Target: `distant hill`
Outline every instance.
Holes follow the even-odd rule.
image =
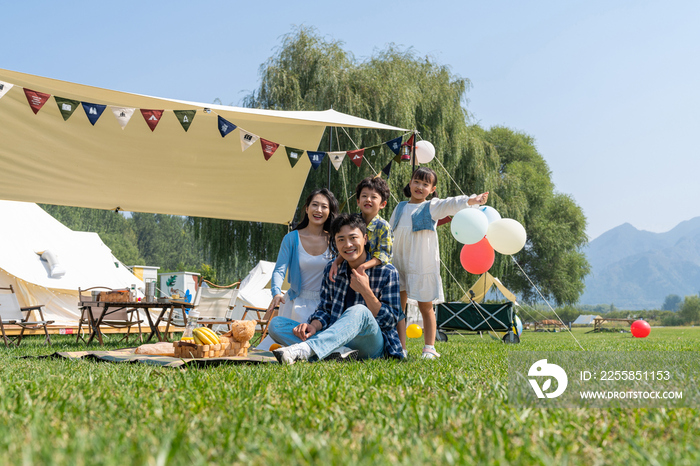
[[[648,309],[659,308],[668,294],[676,294],[682,297],[700,292],[700,216],[681,223],[669,232],[655,233],[639,230],[627,223],[610,230],[589,243],[585,251],[591,266],[591,273],[586,279],[586,289],[580,300],[580,304],[612,304],[621,309]]]

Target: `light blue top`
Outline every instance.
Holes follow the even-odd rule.
[[[437,221],[433,220],[430,210],[430,202],[423,202],[421,206],[413,213],[411,218],[412,222],[412,231],[431,230],[435,231],[437,223]],[[392,230],[395,230],[397,226],[405,208],[409,201],[402,201],[397,206],[392,216],[393,220],[393,224],[391,224]]]
[[[271,292],[273,297],[281,292],[281,287],[284,281],[287,270],[288,268],[288,280],[290,287],[286,295],[288,300],[293,300],[298,296],[301,286],[301,272],[299,262],[299,252],[298,248],[299,242],[299,234],[296,229],[284,236],[278,255],[271,281]]]

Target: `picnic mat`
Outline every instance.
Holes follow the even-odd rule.
[[[184,359],[165,356],[153,355],[135,354],[136,348],[125,348],[111,351],[93,351],[59,352],[43,356],[25,356],[25,358],[62,358],[74,360],[82,359],[108,362],[123,363],[141,363],[165,367],[202,367],[219,365],[224,364],[243,364],[250,363],[254,364],[267,363],[278,363],[271,352],[252,349],[248,350],[248,357],[228,357],[193,359]]]

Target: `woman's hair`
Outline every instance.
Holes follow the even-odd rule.
[[[366,224],[361,214],[356,214],[340,213],[334,220],[329,231],[330,237],[329,245],[333,255],[338,256],[339,253],[335,241],[335,235],[340,231],[342,227],[347,226],[360,229],[364,236],[366,233]]]
[[[331,224],[338,213],[338,202],[332,192],[325,188],[320,188],[312,191],[306,199],[303,209],[304,215],[300,223],[293,228],[293,230],[300,230],[308,226],[309,220],[306,210],[310,205],[314,197],[320,194],[327,198],[329,206],[329,213],[323,227],[325,231],[330,231]]]
[[[430,182],[432,186],[436,186],[438,181],[437,175],[434,170],[427,167],[420,167],[414,171],[411,180],[416,179],[422,181]],[[405,186],[404,191],[404,195],[411,198],[410,183]],[[435,194],[433,192],[433,197]]]

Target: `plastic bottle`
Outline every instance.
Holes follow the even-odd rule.
[[[193,330],[197,327],[199,312],[193,309],[189,312],[188,317],[187,324],[184,331],[182,336],[181,341],[184,341],[194,343]]]

